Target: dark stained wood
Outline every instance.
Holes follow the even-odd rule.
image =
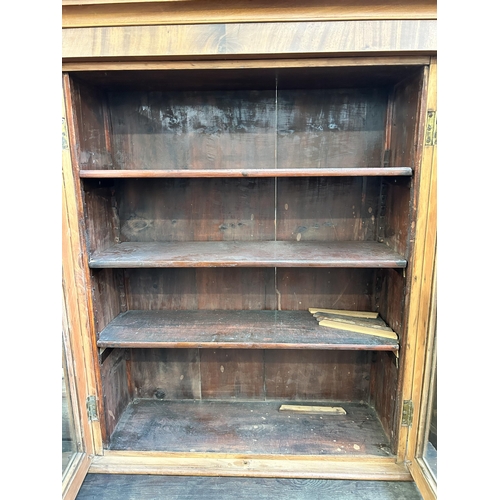
[[[406,181],[402,181],[398,179],[386,182],[386,193],[384,201],[383,199],[384,211],[382,237],[379,241],[383,241],[395,251],[405,256],[409,255],[409,241],[410,210],[411,188],[410,182]]]
[[[109,120],[108,109],[104,92],[98,87],[87,85],[71,79],[71,86],[74,120],[77,138],[75,146],[77,160],[79,168],[102,169],[113,169],[113,160],[110,139]]]
[[[276,277],[279,303],[278,308],[285,310],[306,310],[310,307],[366,311],[375,311],[376,304],[374,290],[375,280],[374,269],[347,269],[337,268],[331,269],[309,268],[278,268]]]
[[[236,310],[251,310],[274,309],[276,305],[276,297],[274,281],[274,269],[270,268],[160,268],[156,269],[125,269],[129,310],[211,310],[215,309]]]
[[[314,479],[239,478],[227,477],[167,476],[117,474],[88,474],[75,500],[135,500],[139,498],[146,500],[159,500],[168,492],[169,497],[178,500],[232,500],[236,498],[243,500],[275,500],[283,498],[291,500],[423,500],[415,484],[410,481],[370,481]]]
[[[85,221],[88,235],[87,244],[89,253],[102,250],[119,241],[119,223],[115,197],[112,181],[104,180],[100,181],[93,180],[85,182],[84,189],[84,199]]]
[[[161,179],[154,181],[146,179],[124,180],[117,182],[116,194],[119,212],[121,241],[134,241],[138,242],[236,240],[242,241],[251,240],[256,241],[274,239],[275,230],[274,219],[274,181],[270,179],[231,179],[215,178],[213,179]]]
[[[121,270],[102,269],[98,270],[93,270],[91,274],[92,287],[93,307],[95,327],[96,334],[99,334],[105,327],[112,320],[122,311],[122,298],[120,294],[119,283],[119,276]]]
[[[399,427],[397,422],[395,422],[396,395],[398,376],[398,370],[396,367],[396,359],[394,355],[389,353],[380,352],[378,353],[373,353],[373,360],[370,378],[370,402],[376,411],[384,430],[390,439],[392,452],[395,448],[395,427]]]
[[[265,352],[266,398],[271,399],[287,399],[295,401],[302,401],[310,399],[319,400],[358,401],[367,401],[369,396],[370,368],[371,353],[366,351],[325,351],[271,350]]]
[[[82,179],[93,178],[167,178],[171,177],[178,178],[199,178],[222,177],[226,178],[237,177],[298,177],[321,176],[341,177],[352,176],[412,176],[412,167],[368,167],[316,168],[302,168],[282,167],[278,169],[272,168],[254,168],[246,170],[228,169],[194,170],[167,169],[159,170],[80,170],[79,174]]]
[[[184,349],[180,350],[164,349],[132,349],[130,353],[133,390],[134,398],[180,399],[197,399],[201,398],[200,383],[199,353],[197,349]]]
[[[208,311],[204,310],[192,311],[136,311],[124,312],[117,317],[101,332],[97,344],[101,347],[128,347],[132,348],[147,347],[207,348],[288,349],[376,350],[398,350],[398,344],[395,340],[319,326],[317,320],[307,311]]]
[[[202,399],[214,399],[231,400],[235,399],[254,400],[265,400],[265,386],[264,352],[259,350],[252,350],[226,349],[222,350],[202,349],[200,355],[201,389]]]
[[[344,407],[347,415],[292,415],[287,412],[280,412],[279,407],[287,401],[276,402],[168,401],[137,399],[129,405],[111,439],[110,449],[116,450],[224,452],[231,453],[325,455],[350,456],[359,455],[387,456],[388,440],[373,409],[365,404],[344,402],[327,404]]]
[[[108,98],[113,132],[112,141],[114,150],[121,153],[116,155],[114,168],[143,170],[163,168],[174,169],[251,169],[257,167],[272,167],[274,163],[276,116],[274,91],[261,91],[227,90],[206,92],[108,92]]]
[[[282,267],[337,267],[360,268],[406,268],[406,260],[385,245],[377,242],[353,241],[328,242],[252,241],[219,241],[199,242],[176,242],[146,243],[126,242],[115,245],[108,249],[90,256],[89,267],[95,268],[185,267],[267,267],[271,266]]]
[[[102,386],[102,391],[105,427],[105,432],[103,439],[104,443],[112,433],[126,407],[131,400],[131,395],[129,392],[129,388],[127,364],[127,351],[118,349],[114,349],[106,358],[100,367]]]
[[[375,241],[380,188],[380,180],[376,178],[354,177],[339,178],[309,177],[308,178],[278,179],[277,186],[277,240],[308,241]]]
[[[137,62],[105,63],[106,71],[95,71],[99,68],[99,63],[73,63],[74,67],[84,68],[90,66],[93,71],[71,70],[72,79],[101,88],[105,91],[147,91],[151,92],[227,90],[242,90],[253,91],[257,90],[308,89],[335,89],[392,87],[403,80],[420,72],[422,66],[429,64],[430,57],[368,57],[359,56],[340,58],[269,58],[257,60],[217,60],[207,61],[197,60],[187,61]]]
[[[385,125],[385,112],[387,105],[387,91],[350,89],[333,91],[328,89],[286,90],[278,91],[278,111],[277,168],[296,166],[316,168],[364,167],[382,166]]]

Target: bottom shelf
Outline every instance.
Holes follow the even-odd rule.
[[[278,401],[264,402],[168,400],[135,399],[125,410],[110,439],[109,450],[122,450],[218,453],[232,453],[268,455],[293,455],[362,456],[391,457],[390,444],[374,409],[363,403],[351,403]],[[282,404],[301,405],[340,406],[346,410],[346,415],[334,414],[302,413],[278,410]]]

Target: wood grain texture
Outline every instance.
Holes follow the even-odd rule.
[[[301,310],[306,311],[309,307],[366,311],[374,311],[376,306],[374,289],[375,281],[374,271],[370,269],[353,268],[349,269],[337,268],[326,269],[314,268],[298,268],[278,268],[276,275],[278,301],[278,309],[287,310]]]
[[[94,270],[91,274],[92,292],[94,308],[94,318],[95,330],[98,335],[124,308],[123,303],[124,299],[121,295],[119,287],[119,282],[120,270],[116,271],[108,269]]]
[[[394,428],[396,424],[395,419],[396,400],[397,394],[398,372],[394,355],[387,353],[374,353],[370,377],[370,402],[376,410],[383,428],[390,440],[390,450],[394,450],[396,443],[396,434]]]
[[[287,399],[302,402],[309,399],[335,401],[367,401],[370,375],[370,361],[372,353],[365,351],[334,351],[270,350],[265,352],[266,395],[268,399]]]
[[[91,255],[88,263],[91,268],[200,267],[322,267],[367,268],[406,268],[406,260],[383,244],[369,241],[304,242],[290,241],[218,241],[200,242],[162,242],[158,243],[126,242],[115,245],[108,249]]]
[[[403,464],[395,462],[393,456],[384,457],[360,455],[349,456],[331,455],[260,455],[186,452],[145,452],[109,451],[105,450],[103,456],[95,457],[91,469],[92,473],[111,473],[170,475],[245,477],[331,479],[339,479],[411,481],[411,476]]]
[[[113,129],[112,144],[115,154],[115,169],[153,169],[163,167],[181,169],[225,169],[230,168],[251,169],[257,166],[271,167],[274,160],[276,117],[274,90],[235,90],[215,91],[209,92],[173,91],[169,92],[108,92],[108,98]]]
[[[380,168],[372,167],[311,168],[293,168],[284,167],[279,169],[272,168],[268,169],[260,168],[254,168],[246,170],[227,169],[193,170],[163,169],[165,170],[80,170],[80,177],[81,179],[97,178],[101,179],[122,178],[198,178],[223,177],[225,178],[240,177],[309,177],[314,176],[337,177],[368,176],[378,177],[393,176],[412,176],[412,169],[409,167],[390,167]]]
[[[316,54],[325,56],[362,54],[383,55],[393,52],[400,54],[431,54],[436,52],[436,20],[413,21],[407,20],[378,20],[374,21],[345,21],[266,23],[247,23],[194,25],[67,28],[62,30],[63,61],[107,59],[124,60],[128,58],[190,58],[260,56],[287,54],[294,56]]]
[[[387,91],[375,89],[346,89],[333,92],[329,89],[328,82],[324,82],[326,88],[321,89],[287,90],[278,90],[277,101],[278,128],[277,149],[277,168],[288,168],[295,165],[314,168],[335,167],[373,167],[382,166],[385,110],[387,106]]]
[[[379,200],[380,182],[378,178],[345,177],[339,178],[309,177],[307,178],[281,179],[277,180],[276,213],[276,236],[277,240],[306,241],[375,241],[376,237],[377,219]]]
[[[191,311],[158,311],[128,311],[119,315],[101,332],[97,344],[101,347],[139,348],[199,348],[296,349],[371,350],[398,350],[398,341],[350,332],[346,330],[320,327],[316,319],[306,311],[209,311],[205,310]]]
[[[384,450],[388,443],[375,413],[368,405],[352,403],[341,403],[348,414],[331,416],[313,415],[289,415],[278,410],[283,402],[273,402],[171,401],[135,400],[127,409],[112,437],[111,450],[137,450],[217,452],[259,454],[286,454],[354,456],[359,455],[388,456]]]
[[[129,269],[125,271],[127,287],[128,306],[130,310],[215,310],[251,310],[276,309],[276,296],[274,280],[274,268],[171,268],[169,269]]]
[[[279,498],[290,500],[330,500],[334,499],[351,500],[419,500],[423,499],[412,481],[362,481],[344,480],[252,478],[160,476],[119,474],[89,474],[84,481],[76,500],[92,500],[99,498],[106,500],[134,500],[138,498],[153,500],[161,498],[167,490],[172,499],[180,500],[196,500],[202,497],[206,500],[227,500],[237,498],[244,500],[253,500],[257,498],[264,500],[275,500]]]
[[[200,366],[199,353],[197,349],[184,349],[180,350],[164,349],[134,349],[130,351],[133,392],[135,398],[180,399],[201,399],[200,380]]]
[[[265,400],[265,375],[264,352],[259,350],[236,349],[224,350],[202,349],[200,353],[201,391],[203,400],[211,399],[234,400]]]
[[[106,432],[103,436],[103,440],[107,441],[114,430],[124,410],[130,401],[132,396],[129,392],[129,388],[126,353],[124,350],[115,349],[111,353],[105,360],[100,368],[102,384],[102,392],[104,413],[102,416],[106,425]]]
[[[233,1],[230,5],[223,1],[201,0],[187,2],[135,1],[63,0],[62,19],[62,27],[134,25],[238,22],[308,20],[357,20],[380,19],[435,19],[437,15],[437,6],[435,1],[431,0],[418,1],[414,0],[376,0],[371,2],[366,0],[342,0],[338,1],[312,0],[305,6],[302,2],[295,0],[269,2],[264,0],[250,2],[243,0]]]
[[[250,241],[273,240],[275,235],[274,184],[273,179],[162,179],[154,181],[143,179],[117,181],[116,193],[120,224],[120,238],[121,242],[226,241]]]
[[[342,68],[350,73],[358,74],[363,72],[368,67],[378,67],[377,71],[372,82],[377,85],[382,83],[379,78],[381,74],[393,73],[396,69],[404,67],[406,72],[412,66],[426,65],[430,64],[430,56],[400,55],[390,56],[327,57],[317,58],[289,58],[285,59],[268,57],[260,60],[242,59],[214,60],[196,60],[186,61],[178,60],[156,61],[100,61],[89,62],[79,61],[62,63],[63,71],[72,72],[77,72],[78,77],[84,76],[88,80],[90,76],[93,82],[104,82],[127,83],[123,80],[124,72],[130,77],[132,71],[143,70],[148,71],[142,73],[143,77],[149,78],[155,71],[157,76],[164,70],[171,70],[182,71],[187,70],[191,73],[197,70],[216,70],[220,72],[226,70],[236,70],[241,73],[249,69],[259,69],[260,73],[266,72],[269,68],[280,71],[284,68],[290,68],[295,72],[299,69],[311,71],[315,68]],[[204,87],[206,83],[198,81],[198,85]],[[338,75],[343,82],[342,71]],[[190,81],[192,85],[196,81]]]

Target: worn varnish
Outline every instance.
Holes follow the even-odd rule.
[[[276,478],[168,476],[117,474],[87,474],[76,500],[134,500],[138,498],[152,500],[164,497],[166,490],[170,497],[179,500],[197,500],[201,497],[205,500],[232,500],[236,498],[244,500],[275,500],[283,497],[289,500],[403,500],[423,500],[414,482],[408,481],[375,481],[312,479],[295,478],[291,479]]]
[[[283,402],[196,401],[134,400],[123,414],[120,424],[112,435],[110,449],[117,450],[137,449],[142,450],[216,452],[259,454],[287,454],[352,456],[362,454],[378,456],[388,456],[387,448],[389,444],[375,412],[367,404],[351,403],[342,403],[347,415],[293,415],[278,411]]]
[[[405,259],[385,245],[377,242],[312,242],[266,241],[256,242],[225,241],[221,242],[130,243],[126,242],[115,245],[104,251],[95,253],[90,257],[89,266],[93,268],[130,268],[153,267],[250,267],[326,267],[371,268],[405,268],[407,263]]]
[[[397,341],[374,336],[360,334],[341,329],[323,328],[308,312],[282,311],[169,311],[128,311],[119,315],[101,332],[97,344],[101,347],[111,347],[132,348],[136,347],[201,348],[271,348],[290,349],[397,350],[398,346]]]

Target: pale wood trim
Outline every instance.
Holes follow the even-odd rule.
[[[145,71],[150,70],[168,70],[235,69],[294,68],[339,67],[348,67],[371,66],[426,65],[430,64],[430,56],[394,56],[390,57],[348,57],[301,59],[274,59],[254,60],[250,59],[191,61],[120,61],[112,62],[108,61],[82,62],[63,62],[62,67],[63,72],[76,71],[112,71],[135,70]]]
[[[231,58],[260,57],[280,55],[296,57],[313,54],[320,56],[348,56],[356,54],[373,55],[385,55],[396,52],[401,55],[432,55],[437,49],[436,20],[411,21],[400,20],[396,21],[351,21],[226,24],[79,28],[62,29],[63,61],[73,61],[143,59]]]
[[[418,460],[414,462],[407,465],[411,473],[413,479],[418,489],[424,500],[437,500],[437,485],[433,479],[429,475],[425,473],[425,467]]]
[[[229,3],[224,0],[201,0],[185,2],[159,1],[151,0],[147,1],[73,0],[62,0],[62,27],[71,27],[194,24],[249,22],[270,22],[352,20],[437,19],[437,2],[432,0],[338,0],[334,1],[312,0],[306,2],[299,0],[255,0],[251,2],[243,0],[234,0]]]
[[[91,331],[90,315],[87,298],[89,293],[83,260],[86,254],[81,241],[79,229],[81,218],[77,203],[78,196],[73,175],[73,159],[69,148],[70,144],[75,144],[67,109],[67,91],[66,98],[63,94],[63,126],[69,125],[66,130],[66,148],[63,144],[62,163],[62,187],[63,217],[62,224],[63,234],[62,238],[63,248],[63,281],[64,295],[68,311],[68,317],[72,340],[72,352],[78,377],[78,397],[82,426],[84,430],[84,452],[92,454],[102,452],[102,440],[98,422],[89,422],[86,415],[86,396],[97,394],[96,371],[92,361],[96,358],[94,353],[90,335]]]
[[[78,453],[73,457],[72,461],[69,465],[62,483],[62,500],[73,500],[75,499],[87,473],[91,464],[91,460],[89,456],[84,453]]]
[[[314,457],[284,456],[266,457],[250,455],[187,454],[160,454],[107,452],[104,456],[95,457],[89,472],[98,473],[177,475],[228,476],[333,479],[392,480],[411,480],[411,476],[403,464],[396,464],[394,459],[362,457],[352,459],[318,456]]]
[[[399,460],[413,460],[416,443],[416,428],[419,420],[420,406],[423,378],[423,368],[429,331],[428,330],[429,314],[431,303],[433,270],[435,259],[437,235],[436,199],[437,167],[437,146],[422,146],[423,151],[421,160],[420,183],[418,194],[414,252],[410,272],[412,290],[408,308],[409,312],[408,328],[406,345],[401,347],[405,349],[403,365],[404,375],[401,394],[401,400],[412,400],[414,405],[413,428],[401,427],[399,435],[397,454]],[[428,110],[436,110],[437,102],[437,62],[434,57],[429,69],[427,100],[425,107],[425,117]],[[402,410],[400,406],[396,421],[401,422]]]

